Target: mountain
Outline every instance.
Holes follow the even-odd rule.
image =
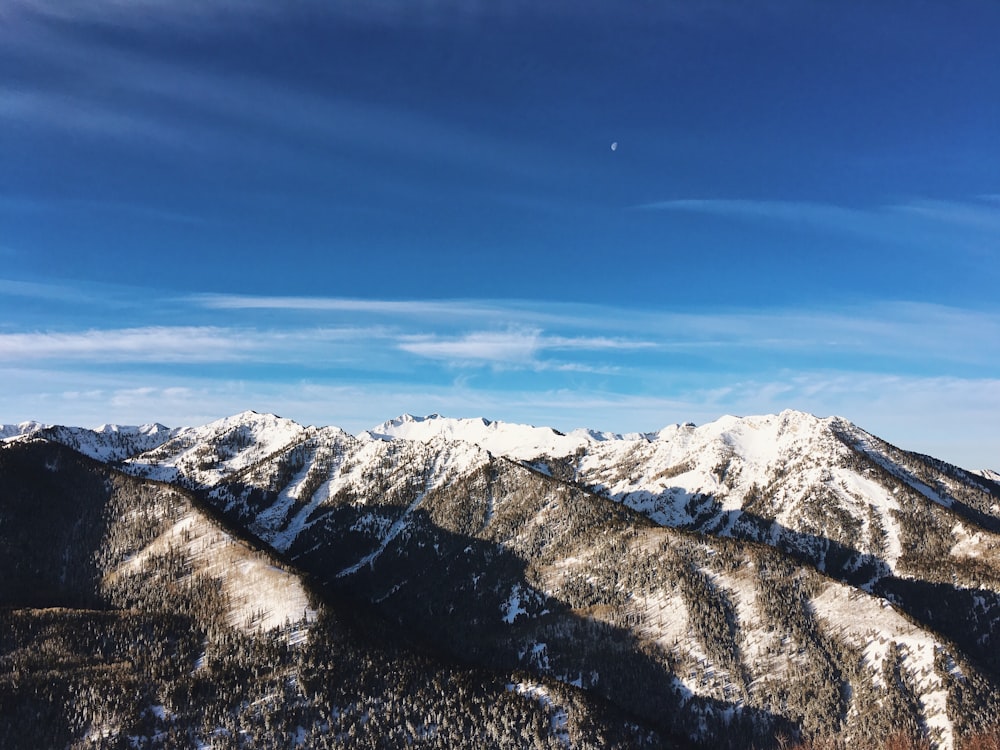
[[[183,488],[127,475],[56,443],[38,438],[0,442],[0,613],[0,746],[7,748],[70,747],[299,747],[322,748],[399,747],[418,736],[427,747],[563,747],[565,737],[584,747],[677,747],[652,730],[576,689],[522,673],[498,673],[450,661],[401,635],[364,603],[317,590],[305,576],[225,523],[195,495]],[[69,436],[72,431],[52,431],[49,436]]]
[[[672,426],[653,433],[622,435],[586,430],[570,432],[477,419],[400,416],[355,437],[335,427],[305,427],[278,417],[247,412],[197,428],[92,430],[94,436],[130,435],[107,448],[75,428],[12,429],[1,454],[55,443],[85,445],[106,463],[99,469],[125,481],[182,494],[223,532],[266,555],[312,592],[320,619],[364,610],[365,626],[409,643],[435,670],[464,668],[502,676],[503,692],[544,713],[546,741],[582,746],[599,734],[625,742],[767,747],[781,736],[838,737],[866,746],[897,731],[944,748],[989,724],[998,710],[1000,605],[1000,487],[991,474],[970,472],[890,445],[841,418],[822,419],[790,410],[781,414]],[[220,591],[246,590],[219,572]],[[45,469],[40,478],[16,480],[30,485],[60,471]],[[237,570],[227,563],[208,570]]]
[[[902,451],[838,417],[823,419],[788,410],[780,415],[742,418],[726,417],[705,426],[676,425],[654,433],[624,436],[580,430],[566,435],[548,429],[475,420],[406,417],[384,423],[367,434],[381,439],[430,441],[441,438],[469,443],[628,506],[663,526],[767,543],[871,591],[893,575],[978,585],[979,580],[969,564],[971,558],[996,566],[994,551],[984,548],[976,533],[1000,531],[1000,488],[991,472],[968,472],[928,457]],[[926,549],[933,542],[944,559]]]
[[[45,439],[62,444],[92,458],[106,462],[115,462],[140,453],[152,450],[171,438],[175,432],[160,424],[150,424],[139,426],[123,426],[107,424],[94,429],[49,425],[30,421],[18,424],[0,425],[0,439]]]

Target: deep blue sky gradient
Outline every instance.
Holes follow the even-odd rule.
[[[0,348],[1,420],[186,422],[251,407],[356,430],[407,409],[618,430],[656,429],[666,422],[793,407],[846,416],[893,441],[961,463],[1000,467],[1000,312],[996,291],[1000,282],[1000,5],[989,2],[546,3],[372,2],[13,0],[0,9]]]

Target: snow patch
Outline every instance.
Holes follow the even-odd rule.
[[[519,615],[527,615],[528,611],[524,608],[522,600],[523,591],[519,584],[515,584],[511,591],[510,597],[505,603],[501,605],[501,611],[503,614],[502,620],[508,624],[512,624]]]
[[[876,684],[880,684],[882,667],[892,648],[901,655],[902,666],[911,674],[919,692],[921,712],[927,728],[940,734],[942,747],[952,747],[954,740],[954,727],[947,713],[948,690],[935,670],[935,655],[940,651],[947,651],[947,646],[909,622],[886,602],[841,584],[830,582],[821,593],[812,600],[817,616],[849,643],[862,650],[865,662],[872,671]]]
[[[544,707],[549,715],[551,731],[556,739],[565,747],[571,747],[571,740],[568,727],[569,719],[567,710],[559,706],[555,703],[548,689],[540,683],[528,682],[520,682],[516,683],[508,683],[506,689],[535,701]]]
[[[271,564],[261,555],[250,549],[195,510],[190,510],[150,543],[123,562],[110,576],[141,573],[153,555],[162,555],[171,550],[183,552],[191,562],[191,575],[205,575],[220,580],[229,603],[227,620],[231,626],[248,630],[270,630],[302,621],[309,622],[316,620],[316,611],[310,607],[307,593],[296,576]]]

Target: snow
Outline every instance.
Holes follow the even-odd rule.
[[[520,460],[525,460],[544,455],[571,455],[577,448],[604,440],[620,438],[620,436],[583,430],[577,430],[567,435],[560,433],[552,428],[492,421],[483,418],[463,419],[447,418],[434,414],[426,417],[415,417],[407,415],[388,421],[362,434],[369,439],[393,439],[414,440],[427,443],[438,437],[451,441],[475,444],[496,455],[501,455]]]
[[[275,566],[213,523],[200,513],[192,509],[142,549],[122,563],[111,576],[140,573],[151,556],[165,553],[171,549],[184,551],[191,561],[193,575],[207,575],[221,580],[230,607],[226,618],[231,626],[248,630],[270,630],[303,620],[314,621],[317,613],[310,606],[306,591],[296,576]]]
[[[571,747],[571,740],[568,727],[568,714],[565,709],[555,704],[548,689],[540,683],[523,681],[516,683],[509,683],[506,687],[508,691],[515,692],[539,703],[545,708],[550,717],[551,729],[556,739],[565,747]]]
[[[644,638],[655,641],[666,651],[672,651],[680,644],[684,643],[686,648],[696,648],[695,641],[686,642],[690,635],[690,626],[687,608],[681,596],[669,596],[663,589],[651,592],[634,592],[628,603],[628,612],[639,616],[641,624],[637,632]]]
[[[213,486],[228,476],[238,472],[301,441],[307,433],[314,432],[313,428],[305,428],[291,420],[268,414],[248,411],[201,426],[185,428],[174,431],[170,440],[161,443],[158,448],[130,458],[128,463],[145,476],[170,482],[182,475],[204,486]],[[226,455],[218,455],[219,450]],[[205,452],[213,450],[218,453]]]
[[[935,670],[934,664],[935,654],[941,650],[948,651],[948,645],[934,639],[932,635],[911,623],[884,601],[841,584],[830,582],[822,592],[812,600],[817,616],[844,639],[863,651],[865,663],[873,673],[876,684],[880,683],[882,666],[891,648],[897,648],[902,656],[902,665],[912,676],[919,691],[921,712],[928,729],[939,731],[941,738],[940,747],[950,748],[954,741],[954,728],[947,712],[947,690]]]
[[[426,493],[422,492],[414,499],[389,529],[388,533],[383,537],[376,549],[362,558],[356,563],[345,568],[337,573],[336,577],[341,578],[355,573],[363,567],[372,563],[380,556],[391,542],[408,526],[411,515],[424,499]]]
[[[34,420],[13,425],[0,425],[0,439],[7,441],[29,436],[41,436],[67,446],[97,460],[105,462],[120,461],[142,452],[154,449],[170,438],[174,432],[158,423],[135,426],[106,424],[94,429],[42,424]]]
[[[509,599],[500,607],[503,614],[502,620],[508,624],[512,624],[519,615],[527,615],[527,610],[523,607],[522,596],[523,592],[520,585],[515,584],[511,592]]]
[[[41,430],[48,428],[50,426],[34,421],[28,421],[16,424],[4,424],[0,425],[0,440],[7,440],[12,438],[16,438],[32,434]]]
[[[169,430],[157,424],[133,429],[108,424],[81,437],[78,427],[72,436],[92,455],[106,459],[114,454],[107,442],[129,434],[158,442],[158,448],[127,459],[130,466],[145,476],[170,482],[181,478],[209,488],[275,454],[296,447],[312,452],[273,505],[257,517],[253,530],[280,551],[288,549],[306,527],[317,508],[340,491],[362,485],[363,477],[355,470],[339,475],[340,459],[325,458],[327,475],[310,498],[298,497],[307,479],[313,488],[323,448],[338,444],[344,462],[369,463],[385,457],[388,443],[411,442],[428,446],[435,462],[429,470],[428,491],[490,459],[489,454],[506,457],[548,474],[556,460],[573,470],[579,482],[642,513],[661,525],[686,527],[696,522],[718,534],[739,533],[744,504],[751,489],[772,488],[766,500],[774,522],[792,532],[815,533],[815,520],[796,501],[822,485],[835,495],[841,508],[860,521],[865,539],[850,541],[860,551],[875,554],[867,545],[871,508],[886,531],[888,548],[877,553],[892,568],[901,554],[893,511],[899,508],[896,498],[874,479],[847,468],[852,451],[835,437],[834,428],[850,435],[856,446],[931,500],[947,506],[952,501],[919,481],[880,452],[880,441],[838,417],[822,419],[790,409],[777,415],[741,417],[727,416],[698,428],[691,424],[667,426],[657,432],[625,435],[581,428],[564,435],[552,428],[477,419],[401,416],[361,434],[357,440],[337,428],[304,427],[281,417],[248,411],[200,427]],[[38,431],[38,423],[23,423],[15,432]],[[7,425],[2,434],[13,435],[15,426]]]
[[[995,558],[1000,547],[1000,538],[993,534],[989,534],[980,530],[972,530],[963,523],[959,522],[952,527],[952,534],[956,541],[950,551],[950,556],[958,558],[971,558],[984,557],[988,559]]]
[[[391,466],[401,470],[390,479],[401,487],[418,475],[422,485],[398,517],[367,513],[359,521],[377,542],[371,552],[339,571],[338,578],[350,575],[375,562],[405,529],[428,493],[474,471],[495,456],[504,456],[544,473],[566,468],[581,482],[667,526],[690,526],[699,512],[686,507],[702,495],[713,534],[736,534],[753,510],[745,505],[751,489],[771,488],[760,512],[774,521],[770,542],[777,545],[783,533],[825,534],[827,521],[843,510],[862,528],[849,546],[873,554],[869,540],[879,524],[886,530],[885,547],[877,555],[892,568],[902,553],[895,514],[909,487],[931,501],[949,507],[952,499],[928,484],[923,468],[911,470],[885,443],[842,419],[787,411],[774,415],[722,418],[706,425],[672,425],[652,433],[619,434],[579,428],[565,435],[551,428],[476,419],[401,416],[354,438],[335,427],[317,429],[272,415],[246,412],[199,427],[170,430],[158,424],[135,427],[104,425],[96,429],[49,427],[36,422],[0,426],[0,439],[10,441],[41,433],[102,460],[123,459],[146,476],[174,480],[179,474],[208,488],[236,474],[252,477],[255,464],[293,448],[304,457],[271,506],[257,516],[252,530],[279,551],[288,550],[321,505],[343,493],[357,496],[357,504],[378,503],[366,492],[372,467]],[[195,571],[221,577],[231,602],[230,622],[239,628],[271,628],[313,617],[299,581],[246,548],[193,511],[121,566],[121,573],[139,569],[150,555],[168,545],[184,546],[195,562]],[[953,730],[945,712],[945,690],[933,668],[935,651],[947,648],[876,598],[832,582],[813,600],[817,616],[864,654],[865,662],[876,676],[891,647],[897,649],[919,688],[926,722],[950,744]],[[715,696],[731,682],[708,658],[694,636],[682,595],[668,590],[633,591],[623,612],[594,613],[594,617],[633,616],[638,636],[678,657],[678,683],[694,695]],[[722,576],[706,571],[729,595],[737,609],[744,657],[753,665],[770,664],[778,674],[788,661],[781,642],[761,626],[752,574],[738,571]],[[995,537],[963,522],[955,522],[953,557],[994,556]],[[561,578],[587,569],[588,561],[569,557],[537,571],[546,592],[558,596]],[[509,625],[528,612],[531,589],[514,585],[498,614]],[[548,669],[547,646],[539,642],[523,653],[538,669]],[[855,449],[896,477],[900,485],[859,461]],[[288,629],[290,643],[306,639],[307,628],[295,626]],[[824,503],[818,513],[806,502],[812,495]],[[547,523],[545,510],[530,519],[531,524]],[[1000,476],[986,469],[977,475],[997,481]],[[537,698],[540,693],[529,685],[522,693]],[[494,513],[490,497],[487,524]],[[837,436],[847,434],[851,447]]]
[[[990,469],[982,469],[971,472],[981,477],[1000,484],[1000,472],[997,472]]]
[[[885,456],[879,446],[882,441],[857,427],[851,426],[851,432],[855,442],[855,446],[891,474],[895,476],[928,499],[944,507],[951,507],[953,503],[951,497],[944,496],[915,477],[911,473],[906,467],[895,462]]]

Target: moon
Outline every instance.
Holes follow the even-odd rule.
[[[612,151],[616,151],[616,150],[618,146],[618,142],[616,141],[611,143],[611,147],[610,147]]]

